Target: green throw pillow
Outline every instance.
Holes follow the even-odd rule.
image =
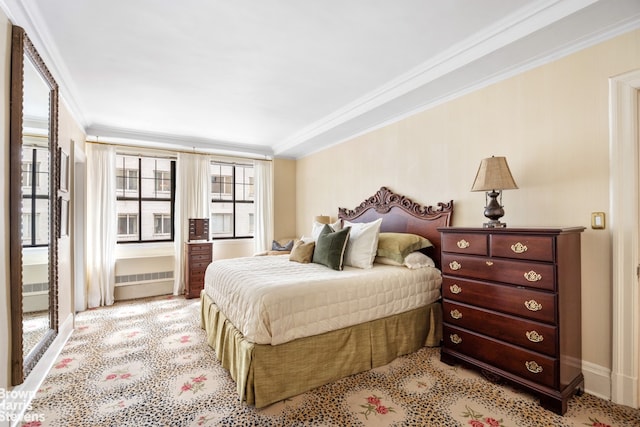
[[[350,231],[350,227],[346,227],[341,230],[334,232],[330,225],[325,225],[319,235],[314,249],[312,262],[324,265],[335,270],[343,270],[343,259],[349,236]]]
[[[401,264],[404,262],[404,258],[409,254],[417,250],[432,246],[432,243],[427,239],[418,235],[406,233],[396,233],[387,232],[379,234],[377,256],[389,258]]]

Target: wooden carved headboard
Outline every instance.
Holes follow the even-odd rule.
[[[419,205],[407,197],[394,193],[386,187],[382,187],[373,196],[367,199],[354,209],[339,208],[338,218],[352,222],[370,222],[382,217],[381,232],[396,232],[417,234],[430,240],[434,247],[429,254],[440,268],[440,256],[441,238],[437,228],[450,225],[453,212],[453,199],[447,203],[439,202],[436,207]]]

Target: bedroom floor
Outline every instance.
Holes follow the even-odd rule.
[[[130,302],[120,302],[111,307],[89,310],[76,316],[76,329],[33,401],[22,425],[31,426],[280,426],[552,426],[640,426],[640,411],[611,403],[587,394],[570,399],[568,413],[561,417],[541,408],[532,396],[506,386],[494,385],[473,371],[440,363],[438,348],[426,348],[374,370],[346,378],[260,410],[242,404],[237,398],[234,382],[214,358],[213,350],[204,342],[204,333],[199,327],[199,299],[187,300],[180,297],[164,297]]]

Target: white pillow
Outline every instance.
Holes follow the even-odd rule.
[[[418,251],[411,253],[405,257],[404,261],[404,265],[410,269],[416,269],[428,267],[435,267],[435,263],[431,258],[424,254]]]
[[[313,241],[314,242],[317,240],[312,237],[313,236],[303,236],[305,235],[301,236],[300,240],[304,242],[302,243],[308,243]]]
[[[344,221],[344,227],[350,226],[351,230],[344,257],[344,264],[350,266],[360,268],[367,269],[372,267],[377,250],[379,234],[382,218],[368,223],[353,223],[348,221]]]
[[[313,221],[312,228],[312,237],[314,241],[317,241],[317,239],[325,224],[320,223],[316,221]],[[335,223],[329,224],[328,225],[332,228],[334,232],[342,230],[343,227],[340,219],[338,219]]]

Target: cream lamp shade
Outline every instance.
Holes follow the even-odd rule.
[[[506,227],[506,223],[502,223],[498,220],[504,215],[504,210],[502,204],[502,191],[505,190],[518,188],[512,175],[505,157],[493,157],[483,159],[481,162],[471,189],[471,191],[486,191],[486,204],[484,214],[490,221],[482,225],[486,228]],[[499,195],[500,201],[496,200]]]
[[[329,224],[330,222],[330,216],[322,215],[318,215],[320,216],[315,216],[314,220],[319,223],[322,224]]]

